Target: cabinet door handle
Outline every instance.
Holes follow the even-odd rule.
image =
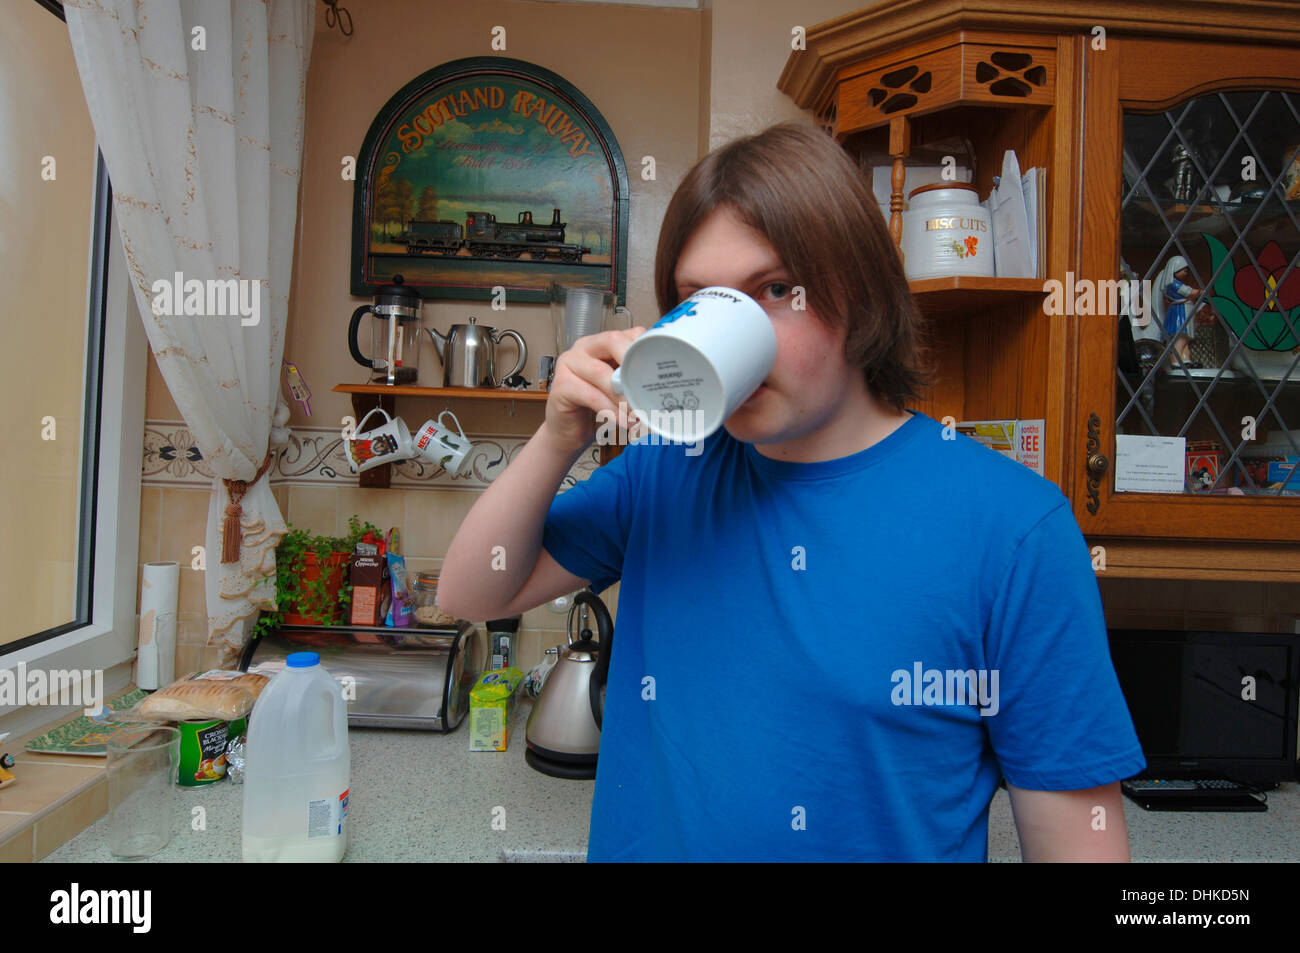
[[[1100,452],[1100,418],[1096,413],[1090,413],[1088,420],[1088,430],[1086,448],[1087,493],[1089,500],[1087,504],[1088,513],[1095,516],[1100,507],[1100,481],[1109,468],[1108,458]]]

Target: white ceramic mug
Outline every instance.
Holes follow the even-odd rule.
[[[759,304],[739,290],[715,286],[699,290],[672,309],[630,345],[612,379],[613,390],[625,396],[629,405],[650,432],[672,442],[695,442],[712,434],[757,390],[774,366],[777,350],[776,336],[770,319]]]
[[[450,411],[445,411],[435,420],[429,420],[416,432],[413,443],[414,452],[439,465],[451,476],[459,476],[473,449],[473,444],[464,433],[458,420]],[[456,427],[454,432],[443,423],[443,417],[449,417]]]
[[[412,437],[404,421],[399,417],[391,417],[381,408],[377,407],[368,412],[357,425],[353,438],[345,441],[349,466],[353,473],[358,473],[388,463],[392,463],[411,458],[413,451]],[[362,428],[371,415],[377,413],[383,415],[386,423],[370,431],[362,433]]]

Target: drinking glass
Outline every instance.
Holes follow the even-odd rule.
[[[558,356],[571,348],[578,338],[610,330],[627,330],[631,325],[631,312],[624,306],[615,306],[614,292],[598,288],[569,286],[551,282],[548,286]]]
[[[143,859],[162,851],[170,842],[175,830],[180,737],[179,729],[171,726],[145,723],[123,725],[107,740],[109,812],[109,852],[116,858],[127,860]]]

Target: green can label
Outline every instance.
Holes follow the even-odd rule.
[[[226,776],[227,765],[225,752],[228,740],[245,732],[247,719],[239,719],[233,722],[214,720],[185,721],[180,723],[180,758],[178,783],[183,786],[201,786],[221,780]]]

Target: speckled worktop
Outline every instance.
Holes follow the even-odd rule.
[[[550,861],[584,861],[594,781],[557,780],[534,771],[525,761],[524,728],[532,704],[525,699],[514,706],[506,752],[469,752],[468,719],[450,734],[394,729],[350,728],[351,770],[349,841],[344,862],[495,861],[514,858]],[[183,825],[169,846],[149,860],[159,862],[241,862],[242,785],[223,781],[203,787],[178,788]],[[43,862],[112,862],[107,839],[108,818],[103,818],[46,857]],[[206,831],[191,831],[190,818],[195,805],[206,808]],[[505,830],[492,829],[496,807],[504,808]]]
[[[594,782],[557,780],[534,771],[525,763],[523,730],[531,704],[526,700],[515,706],[507,752],[469,752],[466,723],[450,734],[381,729],[351,729],[352,782],[349,815],[350,833],[345,862],[421,861],[584,860]],[[1268,793],[1269,811],[1258,813],[1216,813],[1148,812],[1125,799],[1125,810],[1134,861],[1300,861],[1300,785],[1290,783]],[[179,789],[183,827],[166,849],[150,860],[160,862],[240,862],[242,786],[223,781],[206,787]],[[992,861],[1020,861],[1020,851],[1007,792],[999,789],[990,808],[989,854]],[[109,862],[106,817],[46,857],[45,863]],[[207,830],[192,831],[189,820],[195,805],[205,807]],[[493,829],[493,814],[496,807],[504,808],[505,830]]]

